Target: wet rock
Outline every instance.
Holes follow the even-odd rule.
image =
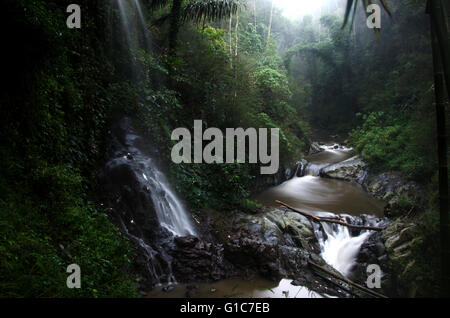
[[[324,149],[318,144],[320,143],[314,142],[313,142],[310,147],[309,154],[310,155],[311,155],[322,152]]]
[[[137,256],[133,265],[133,270],[142,277],[141,285],[148,288],[160,283],[169,281],[171,277],[170,269],[171,257],[166,252],[171,249],[173,235],[160,225],[153,199],[156,189],[154,185],[147,180],[146,175],[153,167],[141,148],[137,148],[141,138],[135,134],[131,120],[127,118],[123,118],[112,126],[108,137],[107,150],[105,156],[105,163],[99,177],[102,191],[100,198],[108,215],[120,230],[126,235],[137,252]]]
[[[387,172],[375,175],[369,175],[363,185],[368,192],[387,203],[385,214],[388,216],[395,217],[397,216],[406,215],[411,212],[414,207],[413,205],[422,205],[427,196],[426,192],[420,185],[413,181],[407,180],[395,173],[390,172]]]
[[[418,225],[404,218],[397,218],[382,234],[382,239],[384,240],[387,251],[389,268],[389,272],[392,273],[391,290],[392,294],[403,297],[413,297],[417,292],[417,285],[416,281],[417,277],[417,270],[415,267],[415,257],[413,251],[415,249],[422,244],[422,239]]]
[[[368,275],[366,271],[369,264],[375,264],[380,266],[383,274],[381,284],[381,292],[389,296],[402,297],[408,297],[417,294],[416,273],[414,256],[412,250],[422,243],[419,233],[418,225],[404,218],[398,218],[388,225],[383,231],[372,234],[367,241],[363,244],[356,260],[356,264],[349,278],[364,285]]]
[[[286,180],[287,180],[291,179],[293,175],[293,171],[289,168],[288,167],[285,171],[285,176]]]
[[[308,163],[304,158],[296,163],[296,169],[294,175],[294,176],[299,177],[301,177],[305,175],[306,168],[308,165]]]
[[[261,192],[271,187],[276,186],[291,178],[293,174],[291,167],[295,166],[293,165],[288,165],[288,167],[281,165],[276,173],[272,175],[266,175],[258,174],[249,187],[254,190],[252,191],[255,193]]]
[[[369,265],[373,264],[378,265],[383,273],[387,273],[389,269],[388,267],[386,249],[383,243],[382,236],[381,232],[374,232],[362,245],[360,250],[355,261],[355,264],[349,276],[350,279],[363,285],[365,285],[368,276],[367,269]],[[384,280],[388,279],[384,276]],[[383,278],[382,283],[383,285]]]
[[[206,242],[195,236],[190,236],[186,237],[176,237],[174,241],[175,247],[170,253],[174,259],[172,265],[172,269],[175,276],[180,282],[199,281],[213,281],[229,277],[234,273],[232,265],[224,259],[224,250],[223,245]]]
[[[226,218],[210,218],[209,228],[216,234],[215,240],[223,246],[225,259],[232,263],[237,272],[246,277],[253,277],[257,275],[275,281],[287,277],[302,279],[305,274],[312,272],[307,263],[309,258],[320,264],[326,265],[319,254],[320,250],[310,222],[301,215],[274,208],[263,208],[258,215],[247,215],[236,211],[228,214]]]
[[[360,157],[356,156],[341,162],[327,166],[321,170],[321,176],[329,178],[337,179],[362,184],[367,175],[366,169],[367,165]]]
[[[167,285],[169,286],[165,286],[162,290],[167,293],[171,292],[175,287],[174,285]]]

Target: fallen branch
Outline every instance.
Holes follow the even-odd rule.
[[[361,296],[357,295],[348,288],[345,287],[332,280],[332,279],[321,274],[320,273],[318,270],[314,269],[313,272],[316,275],[321,278],[325,281],[333,285],[343,291],[357,298],[361,298],[359,297]]]
[[[324,272],[331,276],[348,284],[372,296],[380,298],[387,298],[387,297],[356,283],[342,276],[330,271],[322,266],[318,265],[313,262],[309,260],[308,259],[308,264],[317,269],[319,269]]]
[[[323,218],[315,216],[305,212],[296,209],[278,200],[275,201],[275,202],[285,207],[310,219],[311,220],[318,222],[325,222],[337,224],[345,226],[350,228],[364,230],[382,231],[385,228],[379,227],[367,226],[355,225],[340,221],[337,220],[332,218],[323,217]]]

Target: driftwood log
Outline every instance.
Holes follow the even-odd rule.
[[[301,211],[290,206],[278,200],[275,201],[275,202],[287,208],[292,211],[300,214],[316,222],[324,222],[337,224],[345,226],[353,229],[368,230],[377,231],[381,231],[385,228],[379,227],[367,226],[355,225],[344,222],[339,218],[322,217],[318,217],[308,213]]]

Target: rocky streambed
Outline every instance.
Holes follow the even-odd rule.
[[[129,237],[138,252],[134,270],[139,276],[138,288],[143,296],[160,297],[182,294],[187,297],[206,296],[205,289],[215,295],[236,295],[233,285],[247,286],[243,295],[267,297],[272,295],[255,292],[261,285],[268,286],[274,296],[297,296],[354,297],[355,293],[345,284],[325,278],[307,264],[311,261],[338,275],[333,259],[338,262],[339,254],[332,256],[323,249],[332,242],[340,244],[333,246],[346,252],[345,262],[351,262],[345,274],[364,286],[367,275],[365,271],[368,264],[380,264],[388,287],[385,292],[392,292],[392,259],[408,256],[408,245],[415,227],[396,221],[389,224],[375,198],[381,199],[387,202],[386,212],[406,196],[419,194],[418,185],[405,182],[393,174],[372,175],[363,161],[357,157],[350,157],[348,149],[341,145],[319,145],[314,156],[300,162],[294,170],[284,175],[289,179],[281,187],[295,178],[294,183],[336,181],[351,193],[350,199],[357,197],[363,204],[354,209],[361,213],[343,214],[350,208],[344,204],[341,211],[334,211],[313,201],[349,201],[349,198],[339,198],[342,189],[333,191],[310,190],[310,195],[305,197],[301,208],[315,214],[338,215],[347,222],[354,224],[387,226],[386,230],[372,234],[359,230],[345,230],[336,226],[326,226],[314,223],[298,213],[269,204],[252,214],[240,211],[186,211],[166,181],[146,145],[134,130],[130,120],[123,119],[111,128],[109,148],[101,175],[104,191],[101,201],[105,209],[123,233]],[[293,191],[290,195],[302,197],[302,193]],[[286,286],[299,286],[297,290],[289,290]],[[325,157],[331,153],[335,155],[331,161]]]

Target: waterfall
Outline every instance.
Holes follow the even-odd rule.
[[[153,285],[177,282],[172,272],[172,261],[171,250],[174,246],[174,238],[178,236],[196,236],[193,220],[172,188],[164,174],[150,154],[148,142],[136,134],[129,118],[122,118],[111,127],[108,149],[108,159],[101,174],[106,203],[120,230],[133,241],[139,250],[139,256],[144,261],[140,261]]]
[[[141,143],[142,138],[135,133],[130,119],[124,117],[111,128],[111,142],[108,161],[104,169],[105,189],[109,198],[109,206],[121,231],[133,241],[139,250],[140,263],[146,272],[152,285],[157,285],[162,283],[175,284],[176,280],[172,272],[172,261],[171,251],[175,237],[182,236],[196,235],[192,218],[170,185],[166,177],[155,161],[149,153],[147,145]],[[124,70],[130,81],[138,88],[142,85],[144,75],[139,64],[142,56],[150,52],[150,35],[147,29],[145,10],[142,0],[111,0],[110,25],[115,36],[111,44],[111,55],[114,56],[117,49],[123,52],[117,63]]]
[[[157,169],[151,158],[144,158],[142,162],[144,169],[142,176],[145,180],[144,183],[148,183],[151,190],[152,198],[160,225],[170,231],[173,235],[178,236],[196,235],[190,216],[172,189],[163,173],[158,169]]]
[[[316,176],[316,177],[320,176],[320,174],[321,170],[327,166],[329,165],[327,164],[316,164],[310,163],[304,168],[304,172],[303,175],[310,176]]]
[[[263,193],[257,200],[269,205],[276,200],[281,200],[303,211],[326,217],[345,217],[350,223],[365,224],[376,226],[378,222],[376,216],[361,215],[363,213],[377,215],[382,209],[381,205],[357,187],[347,182],[320,177],[324,168],[344,161],[351,157],[351,148],[335,143],[315,143],[319,151],[297,162],[295,172],[292,178],[281,185]],[[322,258],[331,266],[341,273],[346,276],[350,274],[354,266],[361,247],[373,232],[367,231],[362,231],[357,235],[345,226],[323,222],[319,225],[314,223],[315,234],[319,243]],[[338,215],[343,212],[348,213],[355,216],[345,215]]]
[[[177,236],[194,235],[195,233],[187,213],[167,181],[163,173],[154,167],[155,165],[150,158],[141,158],[141,155],[134,155],[134,160],[139,160],[144,168],[142,173],[143,183],[147,183],[152,191],[152,197],[157,215],[161,225],[172,233]],[[149,38],[144,14],[140,0],[113,0],[119,12],[121,23],[122,31],[125,36],[126,44],[131,53],[132,48],[143,48],[139,41],[139,35],[143,36],[144,40],[144,49],[148,50]],[[130,61],[130,67],[135,68],[133,61]],[[136,74],[138,70],[132,70]]]
[[[144,14],[140,0],[114,0],[119,11],[121,21],[123,30],[129,47],[133,45],[132,41],[137,40],[133,36],[143,35],[146,40],[148,40],[148,33]]]
[[[362,231],[358,236],[352,236],[348,228],[341,225],[333,225],[325,223],[321,223],[325,235],[319,235],[318,239],[321,250],[321,256],[328,264],[345,276],[349,275],[355,263],[358,254],[362,245],[368,238],[372,234],[368,231]]]

